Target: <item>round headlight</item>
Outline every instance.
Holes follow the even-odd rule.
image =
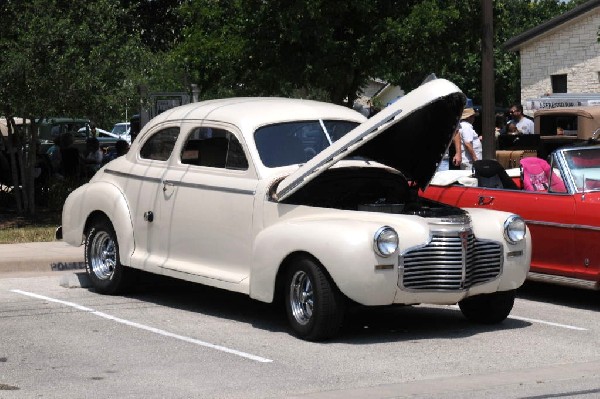
[[[387,257],[395,253],[398,248],[399,240],[397,232],[392,228],[388,226],[384,226],[377,230],[374,236],[374,248],[377,253],[381,256]]]
[[[526,224],[524,220],[520,217],[516,215],[512,215],[504,222],[504,236],[507,241],[512,244],[516,244],[524,239],[526,234]]]

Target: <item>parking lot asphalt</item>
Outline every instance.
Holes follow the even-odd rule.
[[[84,263],[84,246],[74,247],[62,241],[54,241],[52,242],[40,242],[9,244],[0,244],[0,273],[35,272],[43,272],[73,270],[81,270],[85,268]]]

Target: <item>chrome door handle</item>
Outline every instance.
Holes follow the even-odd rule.
[[[152,211],[147,211],[146,213],[145,211],[143,217],[145,221],[149,222],[153,222],[153,218],[154,216]]]
[[[168,188],[166,187],[172,187],[170,188],[174,187],[174,184],[170,182],[166,181],[163,181],[163,192],[166,192]]]

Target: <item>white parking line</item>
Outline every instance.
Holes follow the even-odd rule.
[[[515,316],[510,316],[507,318],[518,320],[531,322],[543,324],[569,329],[581,331],[586,331],[589,329],[574,326],[556,323],[546,321],[537,319],[533,319]]]
[[[35,298],[65,305],[82,311],[89,312],[93,314],[113,321],[144,330],[168,337],[205,347],[228,353],[252,360],[259,362],[266,363],[272,362],[272,360],[221,346],[209,343],[192,338],[176,334],[163,330],[141,324],[123,319],[83,306],[74,303],[52,298],[37,294],[16,289],[15,289],[10,291],[12,292]]]
[[[575,330],[580,331],[588,331],[588,329],[574,326],[557,323],[542,320],[538,319],[534,319],[516,316],[510,315],[509,314],[508,319],[513,319],[517,320],[530,322],[535,323],[544,324],[557,327]],[[451,307],[456,309],[460,309],[458,305],[452,305]]]

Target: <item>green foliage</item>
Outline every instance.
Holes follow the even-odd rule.
[[[0,5],[0,14],[3,18],[0,30],[0,115],[24,117],[30,120],[51,116],[85,117],[106,128],[125,117],[125,109],[128,103],[133,106],[136,84],[141,82],[151,63],[151,54],[142,46],[138,35],[123,28],[130,17],[118,0],[30,0],[26,2],[17,0],[4,0]],[[27,131],[27,141],[18,146],[11,156],[27,160],[19,163],[23,173],[22,187],[14,187],[18,212],[25,210],[31,214],[35,213],[34,169],[36,161],[37,126],[33,124]]]
[[[482,18],[480,0],[472,0],[457,2],[444,2],[433,0],[424,0],[414,5],[405,19],[390,21],[390,30],[393,34],[392,42],[396,45],[400,56],[391,64],[382,63],[379,75],[409,90],[420,84],[425,72],[431,72],[455,82],[463,91],[477,103],[481,101],[481,44]],[[544,22],[566,11],[574,6],[557,0],[495,0],[493,4],[495,91],[497,103],[501,105],[507,105],[520,99],[520,65],[517,53],[506,50],[503,45],[507,40]]]
[[[276,95],[310,97],[349,104],[370,76],[383,78],[408,90],[413,89],[430,73],[452,80],[476,101],[480,101],[481,73],[481,0],[454,2],[434,0],[387,1],[383,0],[348,0],[344,1],[310,0],[291,2],[284,0],[263,1],[259,0],[190,0],[181,7],[181,16],[184,26],[181,42],[171,54],[172,67],[181,71],[191,81],[199,84],[205,98],[239,95]],[[517,101],[520,95],[520,67],[517,53],[507,51],[502,45],[509,39],[575,6],[577,2],[564,3],[558,0],[494,0],[494,48],[496,83],[496,99],[504,105]]]
[[[191,1],[181,8],[185,26],[183,38],[174,55],[193,81],[198,82],[205,97],[229,95],[263,95],[306,96],[328,100],[338,103],[352,103],[359,89],[376,70],[378,63],[388,56],[386,43],[380,41],[387,16],[405,9],[410,2],[375,0],[349,0],[345,1],[311,0],[296,2],[277,0],[267,2],[260,0],[231,0],[227,1]]]
[[[158,53],[170,50],[180,37],[182,24],[178,12],[183,0],[121,0],[121,4],[127,9],[128,19],[122,26],[129,34],[139,34],[143,44],[153,52]]]
[[[59,115],[87,117],[106,127],[123,118],[125,105],[136,104],[136,86],[144,82],[154,91],[179,90],[197,82],[204,98],[240,95],[275,95],[308,97],[350,104],[370,76],[384,78],[409,90],[417,86],[428,73],[455,81],[468,95],[478,101],[481,84],[481,0],[454,2],[434,0],[306,0],[294,2],[287,0],[77,0],[33,0],[29,1],[5,0],[0,6],[4,23],[0,25],[0,81],[7,83],[0,87],[0,113],[26,115]],[[518,100],[520,90],[518,54],[505,50],[501,45],[508,39],[580,4],[583,0],[564,3],[558,0],[496,0],[494,4],[496,97],[504,104]]]
[[[134,102],[135,85],[142,77],[150,58],[136,35],[128,34],[122,27],[127,20],[126,10],[115,0],[72,1],[60,0],[31,0],[27,2],[6,0],[1,7],[3,22],[0,26],[0,81],[7,82],[0,87],[0,112],[20,116],[56,116],[87,117],[106,127],[123,117],[126,101]]]

